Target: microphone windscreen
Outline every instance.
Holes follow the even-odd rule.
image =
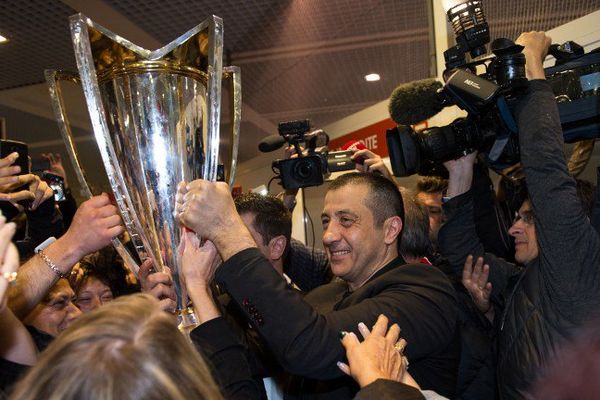
[[[277,135],[271,135],[266,137],[259,143],[258,148],[261,152],[270,152],[278,149],[282,147],[286,140],[283,136]]]
[[[398,86],[392,93],[389,100],[389,112],[392,119],[400,125],[413,125],[428,119],[440,112],[443,108],[438,99],[437,92],[443,86],[440,82],[432,78],[408,83]]]

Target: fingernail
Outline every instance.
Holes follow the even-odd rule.
[[[339,334],[340,339],[342,339],[349,333],[346,331],[340,331]]]
[[[359,329],[368,329],[366,325],[362,322],[361,321],[358,325]]]
[[[343,363],[339,361],[337,362],[336,363],[336,364],[339,369],[343,369],[344,367]]]
[[[19,157],[19,153],[18,152],[14,152],[10,154],[10,157],[14,159],[17,159]]]

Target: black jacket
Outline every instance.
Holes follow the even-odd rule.
[[[458,347],[456,337],[456,310],[454,292],[446,277],[434,267],[413,264],[403,265],[403,260],[398,258],[383,268],[358,290],[350,292],[345,282],[337,281],[320,287],[303,298],[295,291],[288,289],[285,283],[255,247],[238,253],[217,270],[216,280],[244,310],[246,316],[265,341],[282,366],[291,373],[313,379],[325,380],[335,388],[333,392],[324,389],[323,385],[308,385],[304,388],[318,388],[322,395],[330,398],[351,399],[358,387],[349,379],[345,379],[335,363],[346,358],[339,336],[341,330],[358,332],[357,323],[362,322],[371,327],[380,314],[384,314],[402,327],[402,335],[409,343],[406,353],[411,361],[411,373],[423,388],[435,390],[441,394],[451,395],[454,390]],[[315,399],[315,393],[301,393]]]
[[[564,155],[562,135],[556,104],[550,86],[544,81],[531,81],[530,92],[521,102],[516,111],[522,162],[535,218],[535,224],[540,254],[523,269],[487,253],[484,260],[490,265],[490,280],[493,286],[492,300],[501,313],[498,319],[498,356],[497,375],[500,398],[505,399],[521,398],[540,370],[551,359],[553,351],[565,340],[570,338],[575,330],[600,311],[600,239],[584,214],[576,193],[575,180],[568,174]],[[474,228],[472,192],[468,192],[450,200],[444,205],[447,221],[440,231],[439,241],[442,252],[456,270],[461,270],[467,255],[481,256],[485,253]]]

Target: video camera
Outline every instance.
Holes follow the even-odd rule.
[[[449,10],[447,15],[456,35],[456,45],[444,52],[446,68],[443,74],[445,85],[436,92],[429,91],[435,103],[423,120],[437,114],[444,106],[455,105],[468,112],[468,117],[457,119],[447,126],[429,128],[417,133],[408,126],[419,122],[408,119],[400,121],[394,118],[401,126],[388,130],[386,136],[393,171],[395,176],[407,176],[417,173],[424,175],[440,175],[443,162],[463,156],[476,150],[485,155],[489,166],[498,171],[516,163],[520,160],[517,127],[511,111],[516,100],[526,92],[528,83],[525,73],[525,57],[520,46],[508,39],[500,38],[493,41],[491,45],[492,55],[467,62],[466,52],[473,58],[483,55],[490,40],[489,30],[480,0],[463,1]],[[550,52],[557,59],[555,67],[545,69],[547,78],[557,98],[565,141],[570,142],[600,136],[599,109],[598,105],[600,90],[600,53],[596,51],[585,55],[582,47],[573,42],[568,42],[560,46],[552,44]],[[477,76],[476,68],[483,65],[485,72]]]
[[[271,140],[271,147],[259,146],[260,151],[271,151],[285,143],[294,146],[297,158],[275,160],[272,164],[272,170],[280,180],[283,188],[291,190],[301,188],[321,185],[331,172],[350,170],[355,169],[355,164],[351,159],[353,151],[347,151],[329,152],[327,146],[329,139],[326,133],[319,129],[311,131],[310,120],[298,120],[287,122],[280,122],[278,126],[279,134],[283,140]],[[306,148],[306,153],[302,152],[302,147]]]

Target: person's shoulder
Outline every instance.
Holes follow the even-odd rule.
[[[408,285],[417,287],[426,287],[440,289],[451,289],[452,286],[447,276],[435,266],[418,263],[406,263],[398,266],[387,271],[375,279],[373,283],[381,285],[386,285],[392,287],[405,287]]]

